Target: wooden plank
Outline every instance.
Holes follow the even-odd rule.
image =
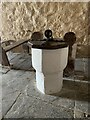
[[[25,61],[21,63],[19,67],[18,68],[18,69],[31,71],[35,71],[35,70],[32,66],[31,56],[28,56],[26,60],[25,58]]]
[[[23,44],[24,43],[28,42],[30,39],[26,40],[20,40],[15,42],[15,43],[8,46],[4,47],[4,50],[7,52],[11,50],[16,47],[18,47],[18,46]]]
[[[19,64],[25,60],[25,59],[23,54],[17,54],[14,59],[11,59],[10,62],[11,64],[16,66],[21,65]]]
[[[10,61],[14,59],[17,55],[17,54],[10,51],[8,53],[7,51],[8,60]],[[19,53],[18,52],[18,54],[19,54]]]
[[[12,66],[13,68],[17,68],[17,69],[21,68],[21,70],[24,64],[24,62],[25,62],[25,64],[27,64],[27,61],[29,59],[29,61],[31,60],[30,55],[24,53],[24,54],[17,54],[17,56],[9,62],[14,65]],[[25,61],[26,61],[26,62]]]
[[[20,66],[20,68],[24,69],[28,69],[27,70],[31,67],[31,57],[28,57]]]
[[[13,60],[11,60],[12,65],[13,63],[12,69],[21,70],[35,71],[33,67],[32,66],[31,60],[31,56],[27,54],[19,54],[21,55],[17,55]]]

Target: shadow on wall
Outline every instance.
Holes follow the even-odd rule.
[[[77,46],[77,50],[76,57],[79,58],[90,58],[90,45],[79,45]]]

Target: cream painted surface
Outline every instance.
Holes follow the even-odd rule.
[[[64,48],[52,50],[50,50],[40,49],[32,48],[32,64],[36,71],[36,83],[37,87],[42,93],[47,94],[51,94],[59,92],[61,90],[63,83],[63,71],[67,64],[68,54],[68,47]]]
[[[43,73],[47,73],[45,74],[50,73],[54,73],[62,71],[62,69],[64,69],[67,63],[68,52],[67,48],[68,50],[67,46],[66,48],[51,50],[42,50],[42,54],[43,56],[42,57],[43,61],[42,59],[43,64],[42,65],[42,69]]]
[[[42,50],[40,49],[31,49],[32,55],[32,63],[33,67],[37,69],[37,71],[42,72]]]

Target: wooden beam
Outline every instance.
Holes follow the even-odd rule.
[[[6,52],[7,52],[23,44],[24,43],[28,42],[29,41],[31,40],[29,39],[27,40],[20,40],[13,43],[15,44],[12,44],[3,48]]]

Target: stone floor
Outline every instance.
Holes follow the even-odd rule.
[[[86,81],[84,81],[70,80],[64,79],[63,86],[62,90],[58,93],[53,95],[45,95],[39,92],[36,87],[35,76],[35,72],[26,71],[20,70],[10,70],[6,68],[3,68],[3,73],[1,73],[2,79],[2,118],[88,118],[90,117],[89,104],[90,104],[88,96],[88,84],[90,84]]]
[[[7,68],[3,67],[5,68],[0,67],[0,95],[2,94],[2,96],[0,96],[0,107],[2,111],[2,116],[0,112],[0,119],[1,117],[4,119],[9,118],[73,118],[71,119],[76,118],[90,119],[90,110],[89,91],[90,83],[87,78],[88,77],[85,77],[83,73],[83,67],[81,68],[81,67],[83,64],[83,62],[78,62],[78,64],[74,65],[77,67],[74,69],[80,69],[82,70],[82,72],[77,72],[79,73],[75,75],[68,78],[63,78],[63,87],[61,91],[59,93],[51,95],[45,95],[38,91],[37,87],[36,89],[35,72],[31,71],[19,70],[15,70]],[[24,61],[20,58],[18,57],[20,59],[20,63],[22,60],[24,64],[25,65]],[[14,60],[18,61],[16,58]],[[20,64],[17,61],[18,65]],[[21,64],[19,67],[22,66]]]

